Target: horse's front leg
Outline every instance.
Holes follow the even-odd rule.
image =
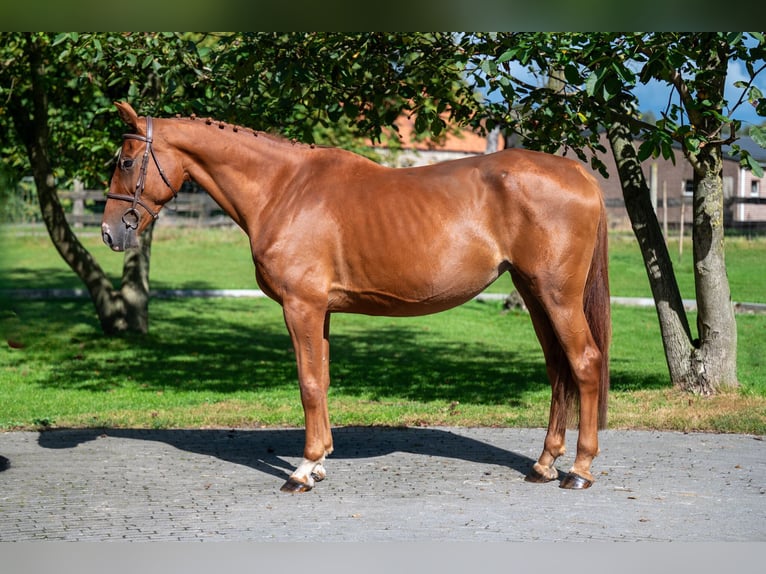
[[[325,457],[331,453],[333,448],[327,401],[327,396],[329,385],[329,328],[330,315],[326,310],[311,306],[300,301],[284,303],[284,316],[295,350],[301,397],[305,420],[305,445],[302,461],[280,489],[286,492],[304,492],[312,489],[315,482],[324,479],[326,475],[324,464]]]

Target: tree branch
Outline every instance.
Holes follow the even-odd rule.
[[[674,69],[669,73],[669,80],[681,97],[681,100],[688,115],[691,123],[696,124],[702,122],[698,112],[694,111],[694,100],[684,79],[679,71]]]
[[[743,88],[739,98],[735,105],[730,108],[729,115],[733,114],[734,112],[743,102],[748,90],[752,85],[755,79],[766,67],[766,63],[765,63],[757,69],[751,76],[745,87]]]

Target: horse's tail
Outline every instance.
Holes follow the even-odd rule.
[[[602,364],[599,383],[599,391],[598,414],[599,428],[605,428],[607,420],[607,407],[610,382],[609,369],[609,350],[611,339],[611,317],[610,294],[608,274],[608,237],[605,205],[602,198],[596,242],[584,294],[584,312],[593,338],[602,356]]]

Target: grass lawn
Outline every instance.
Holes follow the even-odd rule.
[[[58,426],[200,427],[301,426],[302,420],[292,349],[277,305],[267,300],[215,299],[152,300],[150,312],[151,331],[148,338],[103,338],[89,300],[0,301],[0,327],[24,348],[0,347],[0,429]],[[520,312],[503,313],[499,304],[472,302],[457,309],[429,317],[398,319],[337,314],[333,317],[330,409],[335,425],[461,425],[546,426],[549,392],[540,350],[527,315]],[[670,388],[655,310],[614,306],[610,427],[766,433],[766,366],[763,355],[766,315],[738,315],[740,390],[709,399],[679,393]],[[255,288],[246,236],[237,230],[178,230],[156,229],[151,271],[153,288]],[[46,235],[19,235],[0,230],[0,288],[80,287],[78,280],[61,261]],[[766,303],[766,240],[728,242],[727,259],[734,300]],[[611,243],[612,294],[622,296],[650,296],[636,242],[617,236]],[[94,233],[83,239],[110,275],[119,277],[123,258],[107,250]],[[689,246],[676,267],[684,297],[693,297]],[[496,283],[493,289],[505,293],[509,284]]]

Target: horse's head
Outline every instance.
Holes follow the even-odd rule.
[[[162,206],[174,197],[184,180],[184,172],[178,157],[173,148],[157,149],[153,146],[158,137],[151,117],[139,118],[133,108],[127,103],[115,103],[121,119],[132,128],[131,133],[126,134],[111,181],[102,221],[102,238],[115,252],[138,246],[138,235],[157,217]]]

